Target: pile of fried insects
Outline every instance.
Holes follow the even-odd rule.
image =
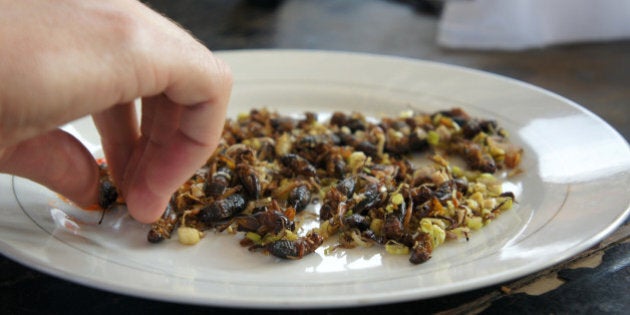
[[[359,113],[333,113],[327,122],[320,121],[316,114],[308,112],[299,117],[286,116],[264,109],[257,109],[226,121],[220,145],[204,166],[175,193],[161,219],[152,225],[148,237],[148,242],[157,243],[169,238],[175,229],[182,244],[196,244],[207,230],[244,235],[240,245],[285,259],[299,259],[320,247],[325,240],[336,238],[323,252],[329,253],[340,248],[366,247],[378,244],[391,254],[410,255],[409,261],[417,265],[430,259],[433,250],[448,240],[469,237],[469,233],[486,225],[503,211],[510,209],[514,202],[514,193],[503,191],[498,172],[517,173],[523,149],[508,141],[507,134],[495,121],[472,118],[460,108],[430,114],[408,111],[397,117],[371,121]],[[103,170],[101,206],[105,208],[116,199],[114,189]],[[319,226],[307,231],[301,231],[301,221],[310,217],[319,221]],[[429,163],[414,165],[411,158],[428,157]],[[452,157],[460,157],[461,167],[448,162]],[[312,204],[317,204],[318,211],[302,211]]]

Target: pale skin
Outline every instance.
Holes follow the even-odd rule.
[[[230,68],[180,27],[137,1],[129,0],[72,0],[54,1],[32,0],[0,0],[0,151],[0,172],[26,177],[44,185],[82,206],[96,204],[98,194],[98,168],[94,158],[81,143],[57,127],[80,117],[91,114],[100,134],[104,152],[114,180],[125,200],[132,218],[144,223],[154,222],[162,213],[172,193],[202,165],[217,146],[223,125],[232,83]],[[142,97],[142,111],[139,124],[132,101]]]

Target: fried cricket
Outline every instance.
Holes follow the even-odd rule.
[[[409,255],[411,263],[418,264],[429,260],[433,251],[447,240],[469,238],[470,232],[486,225],[503,211],[510,209],[515,201],[513,192],[503,192],[499,172],[518,168],[523,150],[509,141],[507,134],[495,121],[473,118],[458,108],[431,114],[412,112],[374,122],[357,113],[334,112],[328,122],[320,121],[315,113],[307,113],[301,118],[285,116],[262,108],[226,121],[220,145],[204,166],[177,191],[162,218],[152,226],[148,239],[152,242],[159,242],[169,238],[175,228],[226,231],[243,234],[242,245],[284,259],[298,259],[313,252],[329,239],[331,244],[325,250],[325,254],[338,249],[380,245],[389,253]],[[314,216],[319,222],[319,227],[309,231],[299,231],[300,219],[314,199],[319,202],[319,210]],[[458,156],[465,162],[460,167],[451,163],[452,156]],[[430,163],[421,166],[413,160],[429,156]]]

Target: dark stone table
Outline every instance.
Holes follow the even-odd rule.
[[[630,139],[630,41],[566,45],[515,52],[459,51],[438,48],[435,42],[440,1],[331,0],[321,1],[258,0],[242,1],[214,0],[199,1],[185,0],[153,0],[145,2],[187,28],[212,50],[267,48],[321,49],[364,52],[402,56],[460,65],[497,73],[537,85],[573,100],[600,116],[621,133],[626,140]],[[546,314],[629,314],[630,309],[630,225],[628,221],[612,235],[595,247],[556,266],[514,281],[473,291],[431,299],[362,308],[286,311],[230,309],[175,304],[141,299],[93,289],[58,279],[27,268],[4,257],[0,257],[1,314],[45,314],[71,313],[102,314],[138,313],[190,314],[273,314],[277,313],[318,314],[354,313],[359,314],[477,313],[492,314],[519,313]]]

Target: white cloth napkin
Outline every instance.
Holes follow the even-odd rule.
[[[437,41],[440,46],[451,48],[490,49],[518,50],[564,43],[613,40],[630,38],[630,0],[450,0],[445,3],[438,29]]]

